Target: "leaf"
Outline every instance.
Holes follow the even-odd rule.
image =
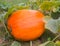
[[[44,11],[49,10],[53,10],[57,11],[57,8],[60,7],[60,1],[56,0],[58,1],[52,1],[54,0],[50,1],[45,1],[41,3],[40,8]],[[55,9],[54,10],[54,8],[55,8]]]
[[[38,46],[55,46],[54,42],[50,41],[48,41],[44,43]]]
[[[4,17],[4,19],[7,19],[8,17],[15,9],[14,7],[11,7],[8,11]]]
[[[53,39],[57,36],[49,30],[47,29],[46,28],[44,33],[40,38],[43,44],[43,42],[54,40]]]
[[[15,41],[10,45],[13,46],[21,46],[21,43],[19,42]]]
[[[51,16],[53,19],[58,19],[60,16],[60,12],[58,11],[54,12],[53,13],[52,11]]]
[[[60,46],[60,41],[57,41],[55,42],[56,46]]]
[[[5,16],[4,15],[4,19],[7,19],[8,18],[11,13],[12,15],[12,12],[19,9],[19,10],[22,9],[28,9],[29,7],[30,6],[25,6],[22,4],[21,4],[18,6],[19,5],[13,6],[10,8],[8,10]]]
[[[33,2],[29,5],[31,5],[31,9],[37,10],[38,8],[39,10],[39,5],[38,4],[40,3],[36,2]]]
[[[60,7],[60,1],[55,1],[55,5],[56,9],[58,7]]]
[[[29,9],[29,5],[28,5],[25,3],[20,3],[16,5],[15,8],[19,10],[22,9]]]
[[[36,2],[38,0],[32,0],[34,1],[30,0],[28,1],[32,2]]]
[[[30,0],[7,0],[9,1],[5,0],[0,0],[3,1],[15,4],[21,3],[25,3],[29,1]]]
[[[46,22],[45,28],[50,30],[50,31],[54,33],[58,33],[59,30],[60,32],[60,18],[55,20],[56,19],[51,19],[53,18],[50,19],[47,21]]]
[[[58,28],[58,32],[60,32],[60,17],[57,21]]]
[[[0,22],[2,22],[4,18],[4,16],[6,13],[7,12],[2,12],[0,15]]]
[[[56,20],[51,19],[51,21],[50,19],[46,25],[46,28],[53,32],[54,33],[56,33],[58,30],[57,24]]]
[[[55,3],[52,1],[43,1],[45,2],[41,3],[40,8],[43,10],[51,10],[51,9],[54,5]]]

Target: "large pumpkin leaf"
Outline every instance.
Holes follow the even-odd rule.
[[[15,41],[10,45],[13,46],[21,46],[21,43],[19,42]]]
[[[46,25],[46,28],[55,33],[58,31],[57,21],[52,19],[51,20],[50,19]]]
[[[45,17],[46,23],[45,28],[49,30],[54,33],[58,33],[59,30],[60,32],[60,18],[58,19],[54,19],[50,18],[50,20],[48,16],[46,19]]]

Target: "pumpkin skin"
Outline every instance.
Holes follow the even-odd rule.
[[[43,34],[45,28],[45,24],[43,20],[44,15],[40,12],[36,10],[28,10],[22,9],[24,10],[18,10],[12,13],[12,14],[8,19],[7,24],[7,28],[8,26],[9,32],[11,29],[11,32],[9,33],[11,33],[13,37],[17,40],[27,41],[32,40],[34,40],[39,37]]]

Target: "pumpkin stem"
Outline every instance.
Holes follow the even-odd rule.
[[[30,41],[30,46],[32,46],[32,41]]]

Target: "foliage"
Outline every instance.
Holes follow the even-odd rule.
[[[45,18],[44,18],[46,23],[45,28],[48,29],[50,32],[52,32],[54,35],[50,36],[50,38],[52,38],[52,36],[54,36],[55,35],[56,37],[55,38],[53,37],[53,39],[49,41],[47,40],[46,39],[48,39],[49,37],[45,39],[45,38],[42,37],[43,39],[47,41],[43,43],[38,46],[60,46],[60,42],[58,38],[59,38],[60,35],[59,32],[60,33],[60,1],[59,0],[34,0],[33,2],[32,0],[19,0],[17,1],[17,0],[9,0],[7,1],[7,0],[0,0],[0,22],[3,23],[4,28],[4,26],[7,33],[10,34],[7,32],[6,22],[11,13],[12,14],[12,12],[14,12],[15,10],[19,10],[19,9],[34,9],[34,10],[39,10],[45,14]],[[20,42],[17,41],[14,41],[12,42],[11,46],[20,46],[21,45]],[[47,36],[44,33],[45,37]],[[50,33],[48,32],[48,33]],[[53,40],[53,39],[55,39]],[[58,39],[56,40],[56,39]],[[51,35],[51,34],[50,35]],[[57,34],[58,34],[58,35]],[[43,35],[42,35],[43,36]],[[49,36],[49,35],[48,35]],[[7,37],[7,36],[6,37]],[[56,40],[56,41],[55,40]],[[58,41],[57,41],[58,40]],[[55,41],[55,42],[54,42]]]

